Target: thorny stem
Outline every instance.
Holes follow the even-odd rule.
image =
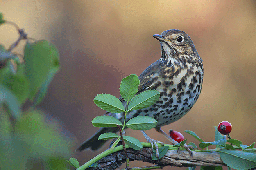
[[[127,161],[126,162],[126,170],[129,166],[128,161],[129,163],[129,161],[127,153],[125,146],[125,143],[123,139],[123,133],[122,135],[123,129],[119,126],[118,126],[120,134],[120,135],[122,142],[124,152],[126,156]],[[124,127],[124,126],[123,125],[123,127]]]

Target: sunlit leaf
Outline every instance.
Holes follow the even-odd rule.
[[[132,129],[135,130],[149,130],[155,127],[157,123],[158,122],[154,119],[150,117],[146,116],[138,116],[136,117],[131,119],[126,123],[127,127]]]
[[[105,133],[100,135],[98,139],[99,140],[106,140],[120,137],[116,134],[111,132],[108,133]]]
[[[99,107],[104,110],[105,110],[109,112],[116,113],[120,113],[125,111],[124,107],[120,100],[114,96],[109,94],[98,94],[94,99],[94,103]]]
[[[92,120],[92,122],[93,126],[98,127],[117,127],[117,125],[121,126],[122,124],[119,120],[111,116],[98,116],[96,117]]]
[[[120,86],[120,93],[122,97],[123,97],[125,101],[130,101],[138,91],[138,87],[140,83],[140,82],[137,75],[133,74],[130,75],[122,79]]]
[[[159,100],[160,94],[157,90],[147,90],[135,96],[131,101],[128,106],[128,111],[141,109],[146,108],[152,105],[157,101]]]
[[[143,148],[143,147],[140,141],[137,139],[130,136],[123,136],[123,138],[124,140],[127,145],[135,150],[139,150]]]

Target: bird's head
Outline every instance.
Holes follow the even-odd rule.
[[[188,59],[187,57],[193,57],[193,59],[197,59],[201,60],[190,37],[184,32],[176,29],[173,29],[162,32],[160,35],[158,34],[153,35],[153,37],[160,41],[162,54],[161,58],[170,61],[170,58],[179,59],[182,57]]]

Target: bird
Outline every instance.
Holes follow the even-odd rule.
[[[203,61],[199,55],[190,37],[183,31],[176,29],[171,29],[161,32],[163,33],[153,35],[153,37],[159,41],[161,46],[161,57],[157,61],[153,63],[142,72],[139,77],[140,83],[137,94],[144,92],[146,90],[156,90],[160,92],[160,96],[158,101],[150,107],[133,111],[127,114],[126,121],[138,116],[148,116],[157,120],[156,131],[161,133],[173,143],[175,143],[175,141],[161,129],[161,127],[177,121],[189,112],[196,102],[201,92],[204,74]],[[98,138],[102,133],[111,132],[115,133],[120,130],[116,127],[105,127],[99,129],[95,134],[84,142],[78,147],[77,151],[81,151],[89,148],[92,150],[98,150],[107,140],[98,140]],[[124,113],[114,113],[106,112],[106,116],[112,116],[124,122]],[[144,131],[141,132],[152,145],[156,143],[156,140],[151,139]],[[121,96],[119,99],[125,107],[126,103]]]

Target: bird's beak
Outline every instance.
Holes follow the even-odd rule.
[[[155,34],[154,33],[153,37],[160,41],[164,41],[164,38],[161,36],[163,35]]]

